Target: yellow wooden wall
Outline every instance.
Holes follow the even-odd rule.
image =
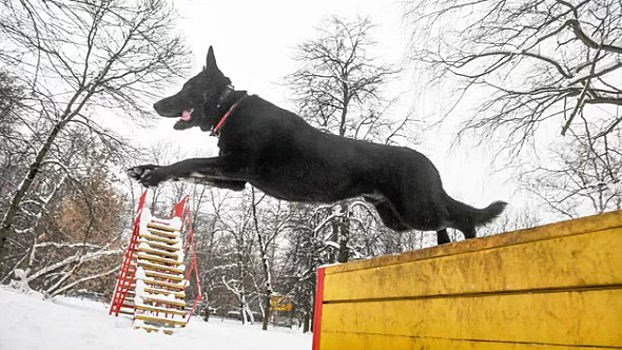
[[[618,211],[494,236],[473,239],[432,248],[326,267],[320,329],[319,350],[399,349],[583,349],[622,348],[622,211]]]

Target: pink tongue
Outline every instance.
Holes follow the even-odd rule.
[[[191,112],[187,110],[184,110],[180,119],[184,121],[190,121],[192,119]]]

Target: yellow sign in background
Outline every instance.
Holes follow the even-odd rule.
[[[270,304],[271,310],[280,311],[284,311],[291,312],[293,308],[293,306],[288,296],[278,295],[272,295],[270,299]]]

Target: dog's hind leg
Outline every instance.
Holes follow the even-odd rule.
[[[437,230],[437,244],[439,245],[447,243],[450,243],[451,241],[448,235],[447,230],[448,229]]]
[[[380,202],[372,203],[376,209],[385,226],[395,231],[400,232],[409,230],[413,229],[408,226],[409,225],[404,224],[402,220],[393,208],[390,202],[385,200]],[[448,234],[447,229],[442,229],[437,231],[437,244],[439,245],[447,243],[451,243],[451,241]],[[465,238],[467,235],[465,232]]]
[[[476,232],[474,227],[470,227],[466,228],[459,228],[460,231],[462,231],[465,237],[465,239],[473,238],[476,237]]]
[[[397,214],[394,209],[391,203],[385,199],[376,199],[368,196],[364,196],[365,200],[370,203],[373,204],[383,223],[387,227],[395,231],[400,232],[410,230],[411,228],[404,224],[401,218]]]
[[[401,200],[395,200],[391,201],[395,209],[396,215],[400,217],[405,225],[417,230],[426,231],[441,231],[449,227],[448,222],[449,214],[445,207],[441,204],[432,200],[428,201],[423,201],[413,198],[408,198]]]
[[[417,195],[408,196],[401,194],[392,199],[388,199],[395,211],[395,215],[401,218],[403,225],[407,226],[413,229],[424,231],[436,231],[437,235],[437,243],[440,244],[450,243],[451,241],[447,232],[447,227],[450,227],[449,222],[449,212],[442,202],[433,197]],[[415,191],[406,191],[406,193],[412,193]]]

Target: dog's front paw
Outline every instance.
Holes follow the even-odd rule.
[[[127,170],[128,175],[132,178],[140,182],[143,186],[148,187],[153,187],[158,186],[159,183],[167,179],[168,175],[164,168],[156,165],[148,164],[134,167]]]
[[[143,165],[130,168],[126,170],[127,174],[132,178],[136,180],[140,180],[142,176],[149,172],[158,167],[158,166],[151,164],[146,164],[148,165]]]

